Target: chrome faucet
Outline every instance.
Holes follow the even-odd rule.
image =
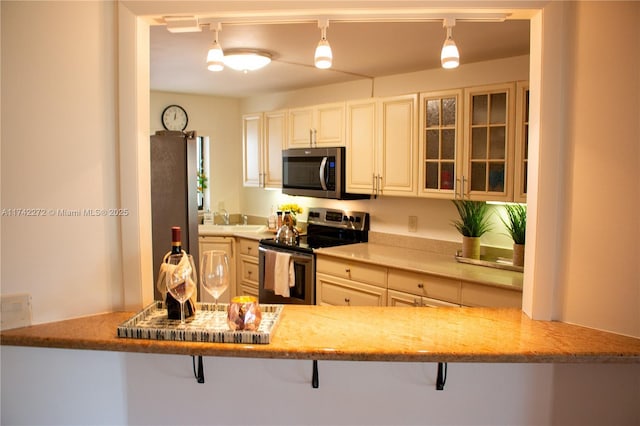
[[[244,225],[248,225],[248,215],[242,215],[243,223]]]
[[[229,225],[229,214],[227,210],[225,209],[221,209],[220,213],[221,213],[223,217],[224,225]]]

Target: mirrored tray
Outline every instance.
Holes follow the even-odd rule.
[[[262,319],[258,331],[231,331],[225,323],[219,327],[214,326],[214,312],[215,305],[211,303],[196,303],[196,314],[194,318],[188,318],[185,328],[180,327],[180,320],[168,320],[165,304],[161,301],[156,301],[120,325],[117,330],[118,337],[126,338],[221,343],[268,344],[279,320],[284,305],[268,304],[261,304]],[[224,303],[218,303],[218,315],[222,312],[226,313],[228,304]]]

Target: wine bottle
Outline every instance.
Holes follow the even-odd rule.
[[[168,291],[167,293],[165,303],[167,310],[168,319],[175,319],[180,320],[181,314],[180,302],[175,299]],[[171,230],[172,236],[171,251],[171,255],[182,255],[181,231],[181,227],[172,227]],[[190,298],[184,304],[185,314],[185,318],[193,316],[195,312],[195,308]]]

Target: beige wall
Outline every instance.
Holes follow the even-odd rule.
[[[115,56],[116,20],[113,5],[95,2],[69,3],[2,2],[2,190],[1,199],[2,209],[33,209],[34,216],[2,214],[2,294],[27,293],[32,296],[33,322],[44,322],[108,311],[122,304],[122,277],[120,243],[120,219],[116,216],[62,216],[62,210],[71,213],[88,209],[108,209],[120,207],[118,189],[118,163]]]
[[[210,173],[213,178],[209,179],[211,199],[211,210],[217,210],[222,203],[229,212],[239,212],[241,208],[239,190],[242,186],[242,159],[241,126],[239,100],[232,98],[205,96],[152,91],[150,97],[150,134],[163,129],[161,121],[161,114],[165,107],[172,104],[178,104],[185,108],[189,117],[187,130],[196,130],[199,136],[210,136]]]
[[[566,106],[566,128],[564,206],[564,216],[561,230],[564,260],[561,271],[562,286],[558,294],[559,319],[596,328],[613,329],[621,333],[640,336],[640,249],[637,243],[640,236],[640,220],[637,213],[640,209],[640,44],[640,2],[623,2],[608,4],[597,2],[578,2],[573,5],[573,10],[565,24],[567,29],[567,79],[564,93]],[[614,34],[619,43],[614,43],[602,34]]]

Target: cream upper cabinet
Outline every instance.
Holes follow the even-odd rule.
[[[380,118],[379,122],[378,165],[378,183],[377,192],[382,195],[413,196],[417,195],[417,145],[418,141],[417,134],[417,94],[385,98],[379,100]]]
[[[346,187],[348,193],[374,194],[377,176],[376,161],[376,134],[377,102],[374,98],[358,101],[351,101],[346,104],[347,123],[346,152]]]
[[[420,94],[419,107],[419,176],[418,195],[425,197],[454,199],[456,191],[455,183],[462,165],[461,157],[463,141],[463,109],[462,104],[463,90],[452,90],[451,91],[424,93]]]
[[[261,183],[262,174],[261,167],[260,146],[262,143],[262,137],[263,113],[247,114],[242,116],[243,155],[243,185],[249,187],[258,187]]]
[[[282,184],[282,150],[286,142],[287,128],[287,110],[283,110],[254,114],[243,115],[243,186],[271,188],[280,188]]]
[[[475,200],[498,201],[513,201],[513,187],[515,135],[515,83],[502,84],[465,89],[465,140],[463,158],[463,173],[456,178],[459,189],[458,196]]]
[[[288,113],[289,127],[287,148],[297,148],[331,146],[344,146],[345,142],[345,102],[337,102],[339,103],[323,104],[309,107],[289,109]]]
[[[348,192],[378,195],[413,196],[417,195],[417,95],[402,96],[374,99],[347,103],[347,159],[346,184]]]
[[[514,201],[516,202],[525,203],[527,198],[528,172],[529,112],[529,86],[528,82],[518,82],[516,85],[516,131],[515,138]]]

